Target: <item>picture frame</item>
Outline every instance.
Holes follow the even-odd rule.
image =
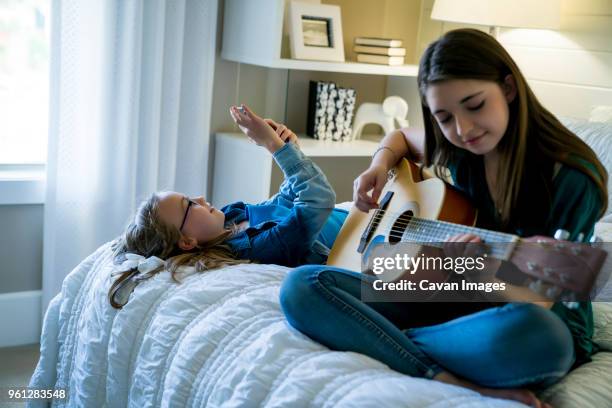
[[[291,58],[296,59],[341,62],[345,61],[340,7],[336,5],[319,4],[291,1],[288,4],[288,16]]]

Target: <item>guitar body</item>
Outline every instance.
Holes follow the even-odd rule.
[[[434,177],[422,179],[419,174],[419,169],[415,164],[404,159],[390,172],[390,177],[382,192],[381,197],[385,196],[389,191],[393,194],[380,221],[380,225],[376,228],[370,243],[393,242],[391,231],[393,225],[401,224],[400,215],[418,217],[424,219],[445,221],[468,226],[474,225],[477,213],[468,200],[460,193],[440,179]],[[341,229],[328,258],[327,264],[355,271],[362,271],[362,254],[358,250],[362,234],[367,228],[376,211],[372,210],[368,213],[364,213],[353,206]]]
[[[596,246],[565,241],[543,236],[521,238],[515,235],[473,227],[478,213],[463,195],[440,179],[433,177],[421,178],[418,166],[403,159],[389,174],[388,180],[382,191],[378,209],[365,213],[353,206],[341,229],[328,258],[328,265],[363,272],[362,258],[368,259],[370,250],[380,243],[394,244],[401,242],[414,244],[402,246],[403,255],[413,258],[428,251],[446,241],[450,236],[462,233],[474,233],[482,238],[481,248],[492,264],[486,271],[496,274],[489,277],[483,276],[484,282],[507,282],[504,297],[511,300],[532,302],[548,307],[553,304],[548,300],[559,300],[569,302],[571,308],[581,301],[594,299],[598,289],[593,289],[599,272],[604,271],[604,282],[612,273],[612,266],[606,265],[607,252]],[[410,280],[422,278],[402,270],[385,268],[385,275],[377,275],[384,281]],[[443,270],[427,270],[427,281],[444,282],[448,279],[448,272]],[[383,258],[393,257],[396,250],[391,246],[385,248],[376,247],[386,252]],[[376,252],[377,259],[382,254]]]

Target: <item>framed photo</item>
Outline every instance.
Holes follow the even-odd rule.
[[[340,6],[291,1],[288,5],[288,16],[291,57],[297,59],[344,62],[344,55]]]

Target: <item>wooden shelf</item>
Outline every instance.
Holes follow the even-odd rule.
[[[283,173],[267,150],[253,143],[242,133],[226,132],[215,134],[215,146],[212,197],[213,203],[218,207],[237,201],[256,203],[267,199],[276,192],[284,179]],[[378,141],[362,139],[349,142],[321,141],[300,134],[300,149],[319,166],[334,189],[338,202],[351,200],[353,195],[353,182],[370,164],[372,155],[378,146]]]
[[[346,73],[406,77],[416,77],[419,65],[389,66],[354,62],[354,57],[350,57],[352,61],[338,62],[288,59],[289,49],[282,51],[284,42],[288,41],[287,30],[283,30],[285,15],[286,0],[225,0],[221,57],[226,60],[270,68],[292,70]],[[345,0],[344,2],[343,28],[346,32],[346,38],[351,39],[360,33],[364,21],[369,21],[368,11],[375,9],[379,1],[371,0],[354,5],[353,1]],[[406,3],[406,0],[396,0],[389,7],[405,11],[419,9],[421,0],[414,0]],[[407,30],[416,37],[418,24],[412,24],[413,29]],[[385,24],[387,20],[372,20],[371,24]],[[413,61],[413,55],[408,52],[408,61]],[[359,4],[369,6],[361,11]]]
[[[385,65],[350,62],[336,62],[318,61],[289,59],[285,58],[271,59],[255,58],[248,56],[243,56],[235,55],[226,52],[222,54],[222,57],[227,60],[261,66],[269,68],[311,71],[335,72],[344,73],[379,75],[411,77],[416,77],[418,72],[418,65],[389,66]]]

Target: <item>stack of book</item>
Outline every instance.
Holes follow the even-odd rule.
[[[405,48],[402,48],[402,40],[393,39],[370,37],[357,37],[354,41],[355,44],[353,49],[357,54],[357,62],[380,64],[396,66],[394,65],[403,65],[406,53]]]

